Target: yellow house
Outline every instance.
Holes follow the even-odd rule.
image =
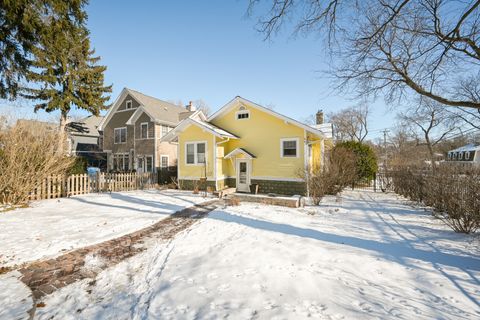
[[[181,122],[161,140],[178,144],[178,182],[182,188],[191,189],[202,180],[206,180],[207,185],[216,190],[220,190],[226,187],[234,187],[240,192],[250,192],[250,185],[258,185],[259,193],[274,193],[288,195],[304,195],[308,193],[304,175],[311,168],[322,165],[325,152],[325,142],[331,139],[331,125],[323,124],[323,113],[317,113],[317,125],[313,126],[304,124],[238,96],[208,118],[199,110]]]

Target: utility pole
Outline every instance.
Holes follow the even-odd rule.
[[[383,161],[384,173],[386,170],[386,165],[388,157],[387,156],[387,135],[390,130],[386,129],[382,131],[384,136],[384,163]]]

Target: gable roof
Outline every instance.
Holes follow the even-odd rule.
[[[212,124],[202,120],[197,117],[196,119],[193,115],[188,118],[184,120],[160,140],[165,141],[171,142],[179,135],[177,134],[181,132],[190,126],[194,125],[201,128],[206,131],[207,131],[216,136],[222,138],[227,138],[238,139],[238,137],[231,133],[227,131]]]
[[[132,117],[137,113],[138,109],[142,108],[142,111],[148,114],[154,122],[176,125],[180,121],[192,113],[185,108],[144,94],[128,88],[124,88],[111,107],[108,111],[103,120],[98,127],[101,132],[111,118],[127,95],[129,95],[138,102],[140,106],[134,113]]]
[[[82,119],[78,121],[72,121],[67,124],[67,129],[72,135],[93,136],[100,136],[98,129],[99,125],[104,118],[101,116],[96,116],[92,115]]]
[[[253,107],[259,110],[276,117],[283,120],[288,123],[295,125],[304,129],[307,131],[317,135],[323,137],[327,138],[324,133],[320,130],[283,115],[268,108],[262,106],[249,100],[239,96],[237,96],[225,105],[213,114],[208,118],[208,122],[210,122],[219,116],[227,112],[232,108],[240,104],[240,105],[244,104],[244,105]]]
[[[253,159],[257,157],[250,152],[243,148],[237,148],[235,149],[223,157],[226,159],[231,158],[237,155],[238,154],[243,154],[246,158],[251,159]]]

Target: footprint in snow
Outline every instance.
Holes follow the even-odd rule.
[[[213,279],[217,279],[218,277],[219,276],[215,273],[209,273],[207,276],[207,278],[211,280]]]
[[[197,293],[202,294],[207,294],[209,292],[207,288],[206,290],[206,288],[202,286],[198,288]]]
[[[221,292],[229,291],[230,289],[230,285],[228,284],[223,284],[221,285],[216,289]]]
[[[264,309],[269,310],[273,309],[278,307],[279,306],[274,303],[276,302],[272,300],[268,300],[264,302]]]
[[[261,284],[255,283],[252,287],[254,288],[252,289],[258,290],[262,292],[265,292],[267,287],[266,286]]]
[[[184,314],[188,312],[189,308],[187,305],[178,305],[176,308],[178,312],[182,313]]]

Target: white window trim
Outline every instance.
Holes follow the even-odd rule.
[[[250,119],[250,111],[248,110],[240,110],[235,113],[235,119],[238,120],[246,120]],[[248,114],[248,117],[246,118],[238,118],[239,114]]]
[[[147,122],[144,122],[140,123],[140,140],[149,139],[149,123]],[[146,124],[147,126],[147,135],[144,139],[144,137],[142,137],[143,129],[142,131],[142,126]]]
[[[280,157],[283,158],[298,158],[300,157],[299,138],[281,138],[280,141]],[[283,142],[285,142],[286,141],[296,141],[296,156],[284,156],[283,153]]]
[[[169,166],[169,155],[160,155],[160,167],[163,168],[168,168]],[[163,166],[162,164],[162,160],[163,158],[167,158],[167,166]]]
[[[127,127],[117,127],[119,128],[114,128],[114,144],[126,144],[128,139],[128,132]],[[121,142],[121,133],[120,136],[120,142],[115,142],[116,132],[118,130],[123,130],[121,129],[125,129],[125,142]]]
[[[463,152],[459,152],[459,160],[463,160]]]
[[[160,127],[160,135],[161,137],[159,138],[162,138],[168,134],[172,129],[172,127],[168,125],[161,124]],[[163,133],[163,129],[164,127],[167,128],[167,131],[165,135]]]
[[[198,163],[197,160],[198,156],[197,158],[198,151],[197,153],[197,145],[200,144],[204,143],[205,145],[205,162],[207,162],[208,146],[208,145],[207,141],[188,141],[186,142],[185,143],[185,161],[184,161],[186,166],[195,166],[204,165],[204,163]],[[187,163],[187,147],[189,144],[193,144],[194,146],[194,163]]]
[[[470,155],[471,155],[470,151],[466,151],[465,154],[465,160],[469,160],[470,159]]]
[[[126,100],[126,104],[125,107],[126,105],[126,110],[129,110],[133,108],[133,104],[132,100]],[[130,106],[130,107],[127,106],[131,105]]]

